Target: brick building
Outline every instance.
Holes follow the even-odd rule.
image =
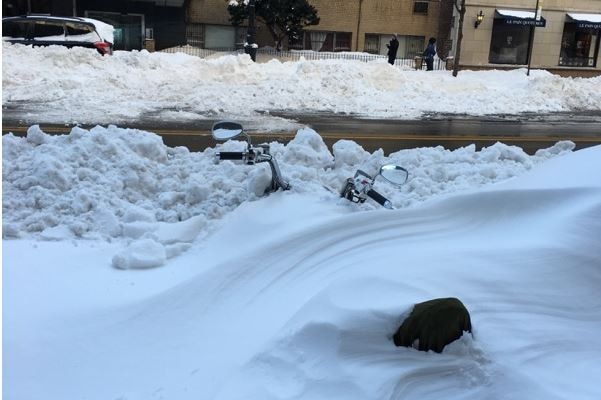
[[[392,0],[308,0],[317,9],[320,19],[319,25],[306,27],[304,38],[298,43],[288,44],[289,48],[322,51],[359,51],[385,55],[387,44],[393,33],[398,33],[400,42],[398,58],[410,58],[422,52],[429,37],[437,37],[439,26],[439,1]],[[243,43],[246,31],[244,27],[232,27],[230,23],[225,0],[190,0],[187,11],[188,33],[188,43],[206,48],[219,48],[238,47]],[[265,28],[260,26],[256,39],[260,46],[274,46],[273,41]]]
[[[537,0],[466,0],[466,6],[460,62],[462,69],[497,69],[523,67],[527,65],[530,48],[532,56],[530,62],[532,68],[543,68],[562,75],[588,76],[601,74],[601,0],[551,0],[539,1],[541,12],[535,14]],[[242,47],[246,33],[246,26],[235,27],[230,24],[226,0],[5,0],[3,4],[3,15],[10,15],[36,12],[93,17],[116,26],[117,49],[164,48],[186,44],[201,48],[229,50]],[[429,37],[436,37],[439,57],[454,56],[459,18],[451,0],[308,0],[317,10],[320,17],[319,25],[307,27],[301,40],[296,43],[285,43],[284,48],[324,51],[355,51],[386,55],[386,45],[393,33],[398,33],[400,45],[397,57],[411,59],[422,52]],[[259,25],[257,40],[258,46],[274,46],[273,40],[265,27]],[[530,35],[532,25],[536,25],[531,46]],[[476,24],[477,14],[482,14],[482,21]]]

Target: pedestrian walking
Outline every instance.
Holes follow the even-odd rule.
[[[435,44],[436,40],[435,38],[431,37],[426,48],[423,53],[424,60],[426,61],[427,69],[429,71],[433,70],[433,67],[434,57],[436,54]]]
[[[392,65],[394,65],[399,45],[398,39],[396,34],[394,34],[391,39],[389,43],[388,45],[387,43],[388,51],[388,62]]]

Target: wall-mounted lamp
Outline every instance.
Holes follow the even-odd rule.
[[[476,14],[475,28],[479,28],[478,27],[482,22],[484,18],[484,15],[482,10],[481,9],[477,15]]]

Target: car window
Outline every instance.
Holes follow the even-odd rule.
[[[66,26],[67,38],[65,38],[69,41],[87,41],[92,42],[100,40],[99,36],[96,32],[94,28],[88,25],[68,22],[64,25]]]
[[[24,21],[3,21],[2,28],[2,36],[4,37],[16,39],[24,39],[27,35],[27,29],[30,22]]]
[[[64,27],[62,23],[51,21],[36,21],[33,27],[33,35],[34,39],[50,40],[63,39],[64,41]]]

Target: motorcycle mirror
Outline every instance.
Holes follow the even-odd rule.
[[[217,140],[224,141],[235,138],[243,134],[243,129],[242,125],[236,122],[230,121],[219,121],[214,124],[212,128],[212,134],[213,138]]]
[[[397,185],[402,185],[407,181],[408,177],[408,171],[404,168],[397,165],[390,164],[386,164],[380,168],[379,174],[385,179],[391,183]]]

